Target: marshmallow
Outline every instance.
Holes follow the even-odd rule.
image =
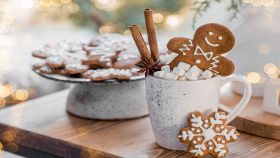
[[[198,76],[196,77],[200,76],[203,71],[195,65],[193,65],[189,70],[188,72],[191,72],[191,74],[196,75]]]
[[[177,79],[181,81],[186,81],[188,79],[184,76],[180,77]]]
[[[189,80],[193,80],[191,81],[198,80],[199,74],[195,73],[191,72],[193,71],[188,71],[185,75],[185,77]]]
[[[163,71],[167,73],[171,71],[170,68],[170,66],[169,65],[165,65],[161,67],[161,71]]]
[[[164,79],[177,80],[179,76],[173,73],[166,73],[164,77]]]
[[[213,73],[209,70],[205,70],[201,75],[204,79],[208,79],[212,77],[213,75]]]
[[[161,71],[156,71],[156,73],[155,71],[153,75],[156,77],[160,78],[164,78],[166,73],[167,72]]]
[[[172,72],[177,75],[180,76],[180,77],[185,75],[185,70],[179,67],[175,67],[175,69],[174,67]]]
[[[191,66],[188,64],[184,62],[179,62],[178,67],[186,71],[188,71],[189,70]]]

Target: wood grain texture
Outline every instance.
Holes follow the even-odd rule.
[[[182,151],[173,151],[161,148],[155,142],[148,117],[124,121],[109,121],[87,120],[76,117],[69,114],[65,111],[65,102],[68,91],[66,90],[22,104],[4,109],[0,111],[0,132],[9,129],[15,130],[16,134],[16,143],[27,147],[36,149],[45,152],[54,154],[58,156],[74,158],[99,157],[174,157],[190,157],[190,155]],[[280,157],[280,141],[263,138],[242,133],[237,141],[229,144],[230,152],[226,157],[235,157],[239,158],[248,157]]]
[[[235,126],[238,130],[251,134],[264,137],[269,138],[280,140],[280,116],[279,116],[269,113],[263,111],[263,99],[259,97],[252,97],[245,109],[242,111],[240,115],[231,122],[231,125]],[[238,103],[241,98],[241,96],[233,92],[227,88],[225,88],[222,92],[221,103],[227,107],[224,108],[220,108],[224,111],[228,112]]]

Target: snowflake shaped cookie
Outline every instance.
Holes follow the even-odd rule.
[[[211,113],[208,117],[204,116],[201,112],[193,112],[188,119],[189,128],[182,128],[177,136],[180,141],[185,144],[188,144],[188,151],[195,157],[202,157],[205,155],[209,154],[215,157],[223,157],[228,151],[227,143],[234,142],[239,134],[236,129],[236,128],[231,126],[227,126],[227,118],[225,112],[215,112]]]

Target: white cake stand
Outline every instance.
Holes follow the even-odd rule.
[[[131,78],[131,79],[126,81],[112,80],[108,80],[100,82],[95,82],[87,79],[68,77],[60,75],[50,74],[43,74],[38,71],[34,70],[38,74],[43,77],[51,80],[75,84],[75,86],[71,89],[67,99],[67,111],[75,115],[85,118],[105,120],[114,120],[129,119],[136,118],[148,115],[148,111],[147,107],[144,75]]]

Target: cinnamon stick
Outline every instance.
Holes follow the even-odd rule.
[[[147,8],[147,10],[146,8],[144,12],[146,27],[148,36],[148,40],[151,54],[152,57],[154,62],[157,62],[159,59],[159,53],[158,48],[156,35],[154,22],[153,21],[153,13],[151,9]]]
[[[142,59],[142,60],[146,60],[150,64],[154,64],[153,58],[152,58],[146,45],[142,35],[138,26],[136,25],[131,25],[133,26],[129,26],[129,28],[131,32],[133,38],[140,54]]]

